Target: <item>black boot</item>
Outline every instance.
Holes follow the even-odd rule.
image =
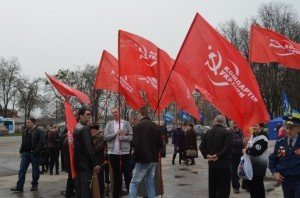
[[[180,153],[179,156],[179,164],[183,164],[180,162],[182,161],[182,157]]]
[[[173,154],[172,165],[175,165],[175,160],[176,154],[175,153]]]

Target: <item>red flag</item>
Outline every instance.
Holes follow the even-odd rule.
[[[98,72],[95,83],[95,89],[103,89],[119,93],[119,85],[118,60],[112,55],[106,51],[104,50],[102,54],[101,60],[100,60]],[[138,90],[137,86],[134,86],[134,83],[131,82],[130,77],[126,76],[122,76],[121,79],[120,93],[124,96],[127,104],[134,109],[138,109],[145,105],[145,103],[142,98]]]
[[[159,73],[160,73],[160,69],[157,63],[157,52],[159,48],[154,44],[148,40],[137,35],[127,32],[120,30],[119,33],[119,52],[120,74],[121,76],[126,75],[138,75],[138,82],[140,89],[146,93],[149,104],[154,109],[156,108],[158,101],[158,88],[160,87],[161,81]],[[167,89],[161,100],[159,106],[159,110],[164,108],[173,101],[172,95]]]
[[[268,29],[252,25],[251,29],[250,44],[250,60],[254,62],[264,63],[273,62],[277,62],[289,68],[300,69],[300,44],[297,43],[287,38]]]
[[[55,78],[51,76],[46,73],[47,76],[51,83],[57,90],[61,95],[65,97],[68,96],[74,96],[78,97],[79,100],[83,103],[90,104],[90,101],[88,96],[82,92],[63,83],[59,81]]]
[[[257,82],[249,64],[245,60],[239,52],[224,38],[197,13],[181,48],[174,66],[174,71],[182,75],[199,87],[204,96],[210,96],[209,100],[214,102],[214,105],[227,116],[233,120],[246,132],[252,124],[263,122],[267,122],[269,118],[266,108],[261,96]]]
[[[70,163],[72,178],[74,179],[77,174],[75,167],[74,154],[74,150],[73,133],[77,123],[76,119],[72,112],[72,108],[69,102],[67,101],[64,102],[64,103],[66,119],[67,128],[68,132],[67,134],[69,151]]]
[[[180,110],[183,110],[187,112],[191,115],[198,120],[200,120],[200,116],[199,111],[195,103],[194,99],[190,90],[192,90],[193,85],[187,83],[181,75],[176,72],[172,72],[170,79],[166,86],[166,90],[170,90],[170,92],[174,94],[173,95],[174,99]],[[159,49],[158,54],[158,60],[161,73],[161,81],[162,81],[161,85],[160,92],[162,92],[164,86],[167,81],[167,78],[171,70],[174,63],[174,60],[165,52]],[[163,95],[165,94],[164,92]]]
[[[119,30],[119,61],[122,68],[120,72],[121,76],[124,75],[132,75],[153,76],[157,76],[157,51],[158,47],[151,42],[139,36],[125,31]]]

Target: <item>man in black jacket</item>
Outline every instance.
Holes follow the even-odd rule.
[[[74,133],[74,149],[75,165],[77,173],[75,180],[76,198],[88,198],[92,197],[90,186],[91,181],[93,173],[93,171],[99,173],[100,169],[99,165],[97,165],[97,160],[95,155],[95,151],[91,135],[89,128],[87,124],[90,120],[91,116],[91,112],[89,110],[82,108],[78,112],[79,121],[76,126]]]
[[[26,121],[26,128],[22,135],[22,142],[20,150],[21,158],[20,168],[18,176],[19,178],[16,187],[12,188],[11,187],[11,191],[19,192],[23,192],[23,187],[24,185],[26,172],[28,168],[30,163],[32,164],[32,178],[33,180],[31,184],[32,184],[30,191],[36,191],[38,188],[38,182],[40,174],[39,167],[39,159],[42,151],[44,147],[44,133],[41,128],[37,127],[35,118],[28,118]]]
[[[226,118],[222,115],[218,115],[215,119],[215,126],[204,134],[202,141],[200,145],[200,150],[205,159],[208,159],[209,167],[209,198],[224,197],[229,197],[230,193],[230,185],[232,158],[232,134],[225,128]]]
[[[137,189],[139,184],[145,176],[146,177],[147,193],[147,197],[151,198],[155,197],[155,192],[153,180],[155,173],[156,164],[159,160],[159,150],[162,146],[161,130],[159,126],[152,122],[148,116],[148,112],[146,108],[142,107],[139,111],[138,116],[140,121],[133,129],[133,140],[132,144],[134,156],[136,164],[132,180],[131,179],[129,194],[129,198],[137,198]]]
[[[237,174],[238,167],[240,162],[240,158],[242,157],[243,153],[242,154],[243,144],[243,139],[244,135],[234,121],[231,121],[230,124],[230,130],[232,133],[233,138],[232,145],[232,185],[234,192],[235,193],[239,193],[240,186],[239,179],[238,175]]]

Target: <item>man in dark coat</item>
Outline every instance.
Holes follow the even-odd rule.
[[[59,156],[60,144],[61,139],[58,130],[58,125],[54,124],[53,124],[51,129],[50,130],[47,134],[47,148],[49,152],[50,158],[50,175],[53,175],[53,170],[55,164],[56,175],[57,174],[58,176],[59,172]]]
[[[97,159],[96,159],[94,147],[91,135],[89,128],[87,124],[90,120],[91,116],[91,112],[89,110],[82,108],[78,112],[79,121],[76,126],[74,133],[74,153],[75,163],[77,174],[75,180],[76,188],[75,186],[76,197],[88,198],[92,197],[90,186],[91,181],[93,172],[99,173],[100,167],[97,163]]]
[[[244,135],[243,134],[240,130],[239,128],[234,121],[231,121],[230,124],[230,130],[232,133],[233,138],[232,145],[232,188],[234,189],[234,193],[239,193],[240,186],[239,179],[237,172],[240,161],[240,159],[243,154],[242,155],[243,143],[243,139]]]
[[[147,193],[148,197],[151,198],[155,197],[155,190],[153,180],[155,173],[156,165],[159,160],[159,150],[162,146],[161,130],[159,126],[152,122],[148,116],[148,110],[144,107],[139,110],[138,114],[140,121],[133,129],[133,139],[132,146],[134,150],[133,153],[134,159],[136,163],[132,179],[130,185],[129,198],[137,198],[137,190],[138,186],[144,177],[146,177]]]
[[[232,158],[232,133],[228,131],[225,127],[226,119],[224,115],[218,115],[215,119],[215,126],[204,134],[202,141],[200,145],[200,150],[204,158],[208,159],[209,167],[209,198],[222,197],[229,197],[230,193],[230,185]]]
[[[180,124],[179,123],[177,127],[173,132],[172,144],[174,144],[174,152],[172,162],[173,165],[175,165],[175,159],[178,152],[179,154],[179,164],[181,164],[181,160],[183,160],[183,155],[185,144],[185,135],[183,130],[182,129],[182,125]]]
[[[16,187],[10,189],[12,190],[10,191],[23,192],[23,187],[24,185],[26,172],[28,168],[30,163],[32,164],[32,186],[30,190],[31,191],[36,191],[38,188],[38,182],[40,174],[39,167],[39,159],[42,151],[44,147],[44,133],[41,128],[38,127],[34,118],[28,118],[26,121],[26,128],[22,135],[22,142],[20,150],[21,158],[20,168],[18,176],[19,178]]]

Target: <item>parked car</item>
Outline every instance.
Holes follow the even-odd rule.
[[[196,125],[195,124],[194,128],[196,135],[197,139],[203,140],[202,139],[203,135],[207,132],[206,131],[210,129],[211,128],[210,126]]]

